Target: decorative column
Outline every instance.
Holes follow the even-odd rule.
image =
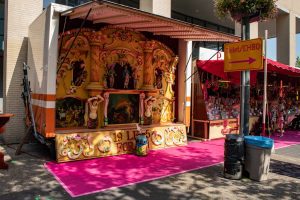
[[[102,67],[101,69],[100,54],[101,50],[99,45],[95,44],[91,44],[91,60],[90,67],[90,82],[88,86],[87,85],[87,89],[94,90],[92,89],[100,90],[98,89],[103,89],[103,80],[100,80],[101,71],[103,71]]]
[[[171,61],[170,64],[168,72],[165,72],[165,77],[167,84],[167,88],[165,92],[165,95],[163,95],[169,99],[172,99],[174,96],[174,92],[172,88],[172,85],[174,85],[175,79],[175,74],[176,68],[178,61],[178,56],[174,56]]]
[[[175,118],[176,116],[178,122],[180,122],[184,123],[185,117],[185,102],[186,84],[185,79],[188,78],[186,75],[185,71],[186,63],[188,60],[187,52],[188,50],[188,45],[187,41],[180,39],[178,45],[178,53],[180,58],[178,64],[178,89],[176,92],[178,92],[177,107],[176,105],[177,110],[175,113]]]
[[[102,35],[101,31],[97,31],[99,32],[92,32],[89,36],[88,38],[90,43],[91,56],[90,65],[90,82],[88,86],[87,85],[87,89],[91,90],[95,90],[98,91],[104,88],[103,85],[103,79],[104,71],[103,62],[101,59],[103,45],[103,41],[105,37]]]
[[[150,90],[150,89],[154,89],[154,70],[152,61],[153,57],[153,51],[155,43],[154,41],[146,41],[144,45],[144,57],[145,57],[144,61],[143,76],[143,89]]]
[[[107,93],[104,93],[104,124],[105,126],[108,125],[108,119],[107,112],[109,101],[109,93],[105,92]]]
[[[173,108],[172,113],[172,122],[174,122],[175,118],[175,112],[176,104],[176,100],[175,102],[176,98],[174,96],[172,99],[172,110]]]
[[[139,114],[140,118],[140,124],[143,125],[144,123],[144,103],[145,95],[146,94],[142,93],[140,95],[140,103],[139,101],[140,105],[140,110]]]

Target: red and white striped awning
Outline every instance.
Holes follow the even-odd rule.
[[[81,18],[79,19],[84,19],[91,7],[92,9],[87,19],[95,24],[100,23],[106,23],[111,25],[115,27],[132,29],[136,31],[145,31],[153,33],[155,35],[164,35],[173,38],[181,39],[189,41],[209,41],[232,42],[238,41],[239,37],[228,34],[218,32],[207,29],[200,26],[169,18],[157,15],[142,11],[141,10],[125,6],[102,0],[103,1],[95,1],[84,4],[70,9],[61,13],[62,16],[68,16],[72,19]]]

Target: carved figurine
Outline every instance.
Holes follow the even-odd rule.
[[[130,73],[127,67],[127,65],[125,65],[124,74],[124,89],[128,89],[128,85],[130,80],[131,75],[130,77]]]
[[[133,71],[133,77],[134,89],[137,89],[138,79],[138,70],[135,68]]]
[[[73,79],[72,81],[72,85],[77,86],[77,87],[82,85],[85,81],[87,77],[87,73],[84,61],[83,60],[79,60],[77,61],[73,61],[71,64],[73,70],[72,75]]]
[[[104,77],[103,80],[103,86],[104,88],[108,88],[107,81],[107,77]]]
[[[105,100],[104,99],[104,98],[99,95],[92,97],[87,100],[89,108],[88,121],[87,126],[92,129],[96,128],[98,125],[98,117],[97,113],[99,104],[100,103]]]
[[[152,124],[152,112],[153,104],[156,100],[156,98],[155,98],[151,96],[149,97],[146,99],[145,99],[144,103],[145,111],[144,116],[145,114],[145,124]]]
[[[114,66],[115,67],[114,65],[110,65],[108,69],[109,84],[109,87],[112,88],[114,87],[114,78],[116,73],[115,72]]]
[[[179,58],[180,57],[177,56],[173,57],[169,72],[173,74],[174,74],[176,70],[176,66],[178,62]]]
[[[155,83],[156,81],[155,85],[157,89],[161,89],[162,87],[162,71],[158,69],[156,69],[155,72]]]

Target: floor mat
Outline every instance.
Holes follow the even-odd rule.
[[[224,139],[220,139],[204,142],[190,142],[187,146],[158,150],[149,152],[148,156],[142,157],[138,157],[134,155],[125,155],[106,157],[95,159],[72,162],[64,163],[47,162],[45,166],[61,184],[69,194],[73,197],[99,192],[109,189],[157,179],[206,167],[221,163],[224,159]],[[281,148],[296,144],[300,144],[300,132],[286,132],[283,137],[276,136],[272,137],[275,141],[275,149]]]

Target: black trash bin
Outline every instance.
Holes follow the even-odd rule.
[[[241,136],[237,134],[229,134],[227,135],[226,136],[225,142],[224,157],[224,177],[227,178],[236,180],[242,178],[243,167],[244,155],[244,138]]]

